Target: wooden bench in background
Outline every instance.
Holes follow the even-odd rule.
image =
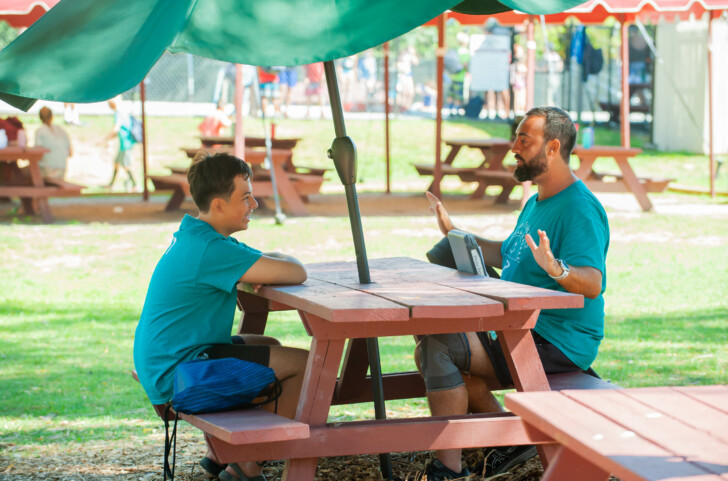
[[[513,189],[518,184],[510,170],[505,170],[477,167],[455,167],[451,165],[442,163],[442,176],[451,175],[459,177],[462,182],[477,182],[478,186],[470,195],[470,199],[479,199],[484,197],[486,188],[491,185],[501,186],[503,188],[496,200],[497,203],[507,203],[509,197]],[[434,176],[434,165],[428,164],[413,164],[420,176]]]
[[[290,162],[291,150],[273,149],[271,153],[275,171],[278,191],[292,214],[304,216],[307,212],[304,203],[308,201],[308,196],[318,194],[324,179],[323,174],[309,174],[285,171],[280,167]],[[171,174],[159,176],[159,175],[148,176],[158,191],[172,190],[172,195],[164,210],[172,211],[180,208],[186,197],[190,197],[189,186],[187,179],[187,167],[171,166]],[[260,198],[271,197],[273,193],[273,184],[271,178],[270,171],[264,167],[266,152],[262,150],[246,149],[245,159],[253,170],[253,179],[252,184],[254,196]],[[230,151],[229,146],[215,149],[186,148],[182,149],[189,158],[193,158],[201,150],[212,153]]]
[[[25,147],[11,146],[0,149],[0,198],[20,198],[25,214],[33,215],[39,212],[44,222],[51,223],[53,219],[48,201],[49,197],[64,197],[79,196],[83,187],[57,178],[44,178],[39,164],[47,149],[40,147]],[[18,160],[28,160],[27,172],[18,166]]]

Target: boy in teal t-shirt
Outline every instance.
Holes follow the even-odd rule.
[[[237,283],[242,282],[254,284],[297,284],[306,280],[306,270],[296,258],[276,253],[263,253],[231,237],[233,233],[248,229],[251,213],[258,206],[252,192],[250,167],[244,162],[228,153],[195,158],[188,172],[191,194],[201,213],[196,218],[186,215],[154,270],[135,335],[134,348],[134,363],[140,381],[153,405],[167,404],[173,396],[174,373],[178,364],[192,359],[233,357],[269,366],[282,381],[282,393],[278,400],[278,414],[294,418],[308,354],[305,350],[280,346],[276,340],[262,336],[230,336],[237,298]],[[201,465],[215,475],[223,468],[209,449]],[[252,481],[260,477],[262,467],[253,462],[238,465]],[[230,473],[220,473],[220,476],[233,476],[232,467]]]

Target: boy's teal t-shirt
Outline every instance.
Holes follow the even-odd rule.
[[[219,234],[206,222],[186,215],[167,249],[157,265],[152,276],[141,316],[135,333],[134,350],[134,363],[140,381],[152,404],[164,404],[172,398],[175,368],[181,362],[194,359],[204,350],[215,344],[229,344],[236,303],[236,285],[242,275],[261,257],[262,253],[232,238]]]
[[[604,301],[602,295],[607,286],[606,259],[610,237],[608,221],[603,207],[580,179],[556,195],[539,202],[536,194],[529,199],[520,215],[515,229],[502,245],[501,252],[503,259],[502,279],[528,285],[562,291],[566,291],[537,264],[530,249],[525,241],[525,234],[529,233],[538,246],[539,242],[538,229],[545,231],[549,239],[552,252],[557,259],[561,259],[570,266],[590,266],[602,272],[602,287],[600,295],[594,299],[584,298],[584,307],[579,309],[547,309],[541,311],[535,328],[536,332],[556,346],[580,368],[587,369],[596,358],[599,345],[604,335]]]

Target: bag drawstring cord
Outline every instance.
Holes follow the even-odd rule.
[[[173,430],[171,436],[169,434],[169,416],[171,409],[171,403],[168,403],[165,408],[164,413],[165,437],[164,460],[164,481],[166,481],[168,476],[172,481],[174,478],[176,463],[176,435],[178,416],[175,410]],[[169,462],[169,456],[171,450],[173,458],[171,468]]]

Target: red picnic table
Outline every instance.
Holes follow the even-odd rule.
[[[0,198],[9,198],[16,197],[20,198],[25,213],[29,215],[40,213],[43,222],[48,223],[52,222],[53,218],[48,200],[49,197],[64,197],[80,195],[82,186],[67,182],[62,179],[52,178],[44,178],[40,168],[40,161],[48,149],[41,147],[31,147],[10,146],[0,149]],[[17,163],[25,159],[28,163],[27,169],[29,176],[24,174]]]
[[[659,387],[588,391],[572,391],[506,394],[505,405],[520,417],[539,439],[546,432],[560,447],[542,480],[608,480],[610,473],[623,481],[716,481],[728,479],[728,385],[715,386]]]
[[[489,138],[485,139],[443,139],[444,143],[450,147],[450,151],[441,165],[441,175],[456,175],[464,182],[478,182],[477,188],[470,195],[471,200],[483,198],[486,188],[490,185],[497,185],[503,188],[496,201],[498,203],[506,203],[511,192],[518,183],[513,176],[512,172],[505,168],[503,161],[512,146],[512,142],[508,140],[499,138]],[[477,167],[458,167],[453,165],[456,157],[464,147],[480,150],[484,158],[483,162]],[[430,164],[415,164],[415,168],[421,176],[434,176],[435,166]],[[435,193],[435,189],[439,192],[439,181],[434,178],[427,190]]]
[[[368,362],[364,338],[491,330],[497,331],[518,391],[549,390],[549,380],[544,373],[530,332],[542,308],[574,308],[583,306],[583,296],[532,287],[463,273],[414,259],[400,257],[370,260],[372,284],[359,284],[355,262],[333,262],[307,265],[309,279],[300,286],[265,286],[256,294],[239,289],[239,304],[243,312],[239,332],[263,334],[269,311],[296,309],[312,341],[301,396],[294,421],[261,410],[254,410],[181,417],[209,434],[215,454],[223,462],[239,462],[253,460],[288,459],[285,479],[300,481],[314,480],[318,457],[454,448],[512,445],[539,441],[528,434],[519,418],[509,414],[480,414],[446,417],[420,417],[405,419],[373,420],[327,424],[330,405],[372,401],[372,393],[367,372]],[[424,385],[418,372],[384,374],[384,399],[399,399],[425,396]],[[542,444],[549,438],[543,434]]]
[[[581,179],[592,192],[631,192],[635,197],[644,211],[652,210],[653,206],[647,195],[648,192],[661,192],[665,190],[668,184],[673,179],[637,177],[630,164],[630,159],[642,153],[642,149],[617,146],[594,146],[587,148],[576,146],[572,153],[580,159],[580,167],[574,170],[575,175]],[[614,159],[621,173],[610,174],[598,173],[593,170],[594,162],[601,157]]]

